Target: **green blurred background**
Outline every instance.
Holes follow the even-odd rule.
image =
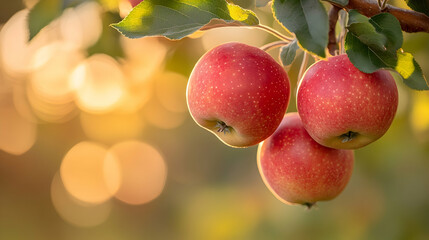
[[[276,39],[257,29],[237,28],[215,29],[173,42],[162,38],[126,39],[107,25],[125,17],[131,7],[126,0],[111,0],[89,1],[66,11],[28,44],[26,22],[28,11],[38,0],[4,1],[0,9],[0,239],[311,239],[429,239],[429,93],[412,91],[398,80],[400,102],[396,117],[389,131],[380,140],[356,152],[355,168],[350,182],[342,194],[332,201],[318,203],[316,208],[308,210],[301,206],[289,206],[278,201],[263,184],[256,165],[256,147],[241,149],[229,148],[194,123],[187,110],[185,96],[187,79],[197,59],[215,45],[230,41],[238,41],[259,47]],[[425,73],[429,77],[429,33],[405,34],[404,49],[413,54]],[[262,23],[284,32],[273,19],[269,7],[255,8],[253,1],[232,1],[255,11]],[[302,56],[302,51],[292,66],[287,68],[295,95],[297,77]],[[295,100],[293,96],[288,111],[296,111]],[[406,8],[404,1],[389,1],[395,5]],[[277,59],[278,51],[273,49],[270,54]]]

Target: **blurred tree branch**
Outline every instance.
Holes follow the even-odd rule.
[[[338,18],[339,12],[341,9],[341,8],[334,5],[333,5],[329,13],[329,35],[328,48],[329,52],[331,55],[335,55],[335,51],[337,51],[338,50],[338,46],[335,31],[335,29]]]
[[[362,14],[368,17],[373,16],[382,12],[386,12],[391,14],[395,16],[399,20],[401,27],[403,31],[412,33],[415,32],[425,32],[429,33],[429,16],[419,12],[400,8],[387,4],[383,10],[379,6],[377,0],[349,0],[349,2],[346,6],[342,6],[336,3],[331,2],[331,4],[345,9],[346,10],[354,9],[358,11]]]

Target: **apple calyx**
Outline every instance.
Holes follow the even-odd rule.
[[[232,132],[231,131],[231,127],[226,124],[225,122],[221,121],[217,121],[215,128],[218,128],[217,132],[224,132],[224,134]]]
[[[312,208],[316,203],[317,202],[309,203],[311,202],[306,202],[301,205],[308,207],[307,208],[308,210]]]
[[[342,141],[340,142],[345,143],[350,141],[358,135],[358,134],[359,133],[350,131],[344,134],[340,135],[340,138],[342,138]]]

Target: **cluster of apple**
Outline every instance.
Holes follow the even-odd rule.
[[[363,73],[353,66],[346,55],[335,56],[317,62],[308,68],[299,84],[297,94],[297,105],[298,113],[286,113],[290,97],[290,85],[287,73],[270,55],[258,48],[235,42],[220,45],[207,52],[194,67],[189,80],[187,90],[188,107],[193,118],[197,124],[213,133],[226,144],[233,147],[244,147],[259,144],[257,160],[260,173],[266,185],[279,200],[291,204],[301,204],[310,207],[318,201],[334,199],[345,188],[351,176],[354,162],[353,149],[360,148],[378,139],[388,130],[396,112],[398,101],[398,93],[394,79],[388,71],[380,70],[371,74]]]

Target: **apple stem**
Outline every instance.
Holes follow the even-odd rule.
[[[224,134],[225,134],[230,132],[230,128],[227,124],[222,121],[217,121],[216,127],[218,128],[217,132],[224,132]]]
[[[284,46],[284,45],[288,45],[289,43],[290,42],[280,41],[274,41],[276,42],[272,42],[265,45],[259,48],[264,51],[268,51],[277,47]]]
[[[291,37],[288,37],[284,35],[276,30],[272,28],[262,24],[258,24],[258,25],[251,26],[253,27],[261,29],[271,34],[284,41],[289,42],[293,41],[295,39]]]
[[[307,207],[308,210],[312,208],[315,204],[315,202],[313,203],[307,202],[302,204]]]
[[[345,134],[342,134],[341,137],[342,137],[342,141],[340,142],[345,143],[351,141],[353,138],[357,136],[357,133],[355,132],[350,131]]]

